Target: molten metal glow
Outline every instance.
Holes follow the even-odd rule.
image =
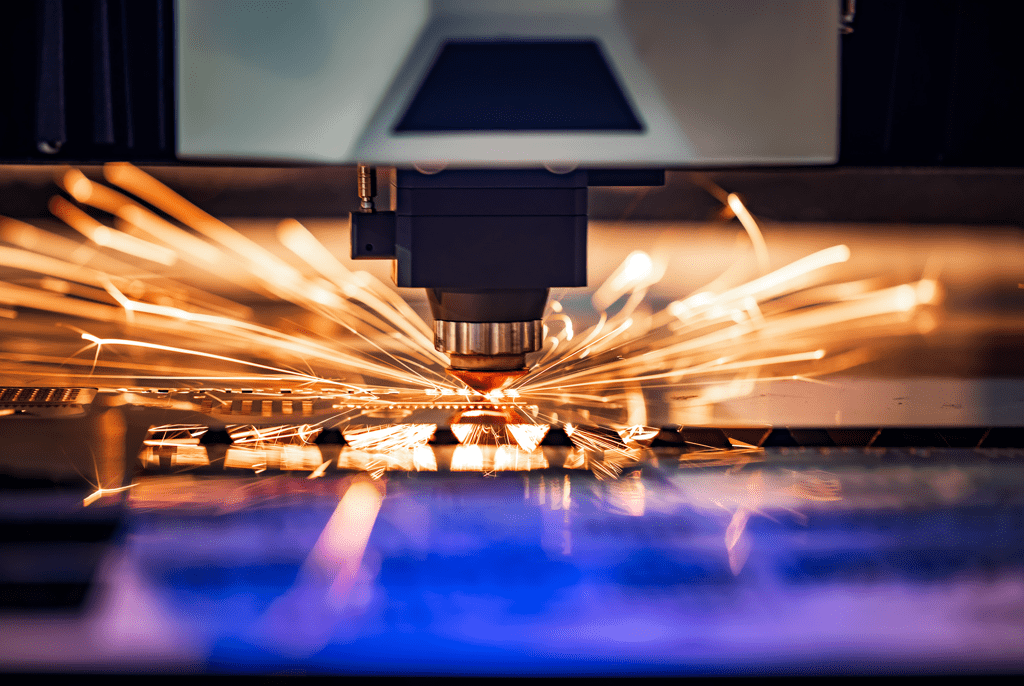
[[[549,464],[544,455],[538,452],[521,450],[512,446],[503,445],[495,447],[493,455],[493,471],[526,471],[549,468]]]
[[[430,424],[404,424],[400,425],[365,427],[352,427],[344,430],[345,441],[355,449],[385,453],[407,450],[426,445],[436,430],[436,425]]]
[[[506,425],[506,430],[512,437],[520,449],[527,452],[532,452],[537,450],[550,427],[546,425],[512,424]]]
[[[478,445],[468,445],[464,444],[456,447],[452,455],[451,466],[451,471],[467,471],[482,472],[484,469],[484,455],[482,447]]]

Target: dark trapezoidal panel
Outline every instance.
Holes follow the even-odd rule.
[[[540,131],[642,131],[643,128],[595,41],[542,42],[538,41],[495,42],[487,41],[458,41],[445,44],[394,131],[399,132]]]

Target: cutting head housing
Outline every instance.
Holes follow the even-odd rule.
[[[587,190],[589,185],[663,185],[663,170],[572,170],[561,174],[544,169],[449,170],[430,174],[400,168],[396,175],[396,211],[352,213],[352,259],[394,259],[397,286],[426,288],[434,321],[434,347],[451,357],[451,368],[469,372],[510,372],[526,369],[526,356],[541,349],[543,317],[550,287],[586,287],[587,215]],[[492,389],[494,381],[473,380],[469,385]],[[361,201],[372,208],[366,197],[369,184],[360,184]]]

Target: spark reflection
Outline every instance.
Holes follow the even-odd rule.
[[[253,626],[253,637],[275,653],[296,656],[310,656],[323,649],[330,641],[342,620],[359,616],[361,601],[356,592],[367,544],[377,518],[386,490],[386,483],[355,474],[302,566],[294,585],[274,602]],[[288,633],[279,631],[280,626],[290,626]]]

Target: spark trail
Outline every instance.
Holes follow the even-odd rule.
[[[0,238],[17,247],[0,247],[0,265],[16,277],[0,283],[0,299],[20,320],[6,326],[9,339],[26,332],[37,334],[49,328],[35,313],[58,315],[61,329],[51,330],[38,354],[3,350],[8,375],[26,384],[53,377],[111,387],[194,387],[215,378],[222,387],[252,384],[253,376],[274,385],[343,387],[372,394],[375,389],[459,388],[444,372],[448,360],[433,349],[429,328],[394,291],[367,274],[349,272],[300,223],[290,219],[279,224],[279,240],[309,267],[306,274],[230,227],[195,207],[153,178],[131,165],[106,166],[104,176],[153,206],[87,178],[75,169],[64,174],[60,184],[83,208],[58,195],[50,202],[53,213],[88,239],[83,244],[12,219],[0,218]],[[284,329],[279,322],[262,324],[259,311],[166,276],[166,266],[185,264],[256,299],[296,306],[331,326],[336,336]],[[60,333],[74,332],[88,343],[69,350],[69,337]]]

